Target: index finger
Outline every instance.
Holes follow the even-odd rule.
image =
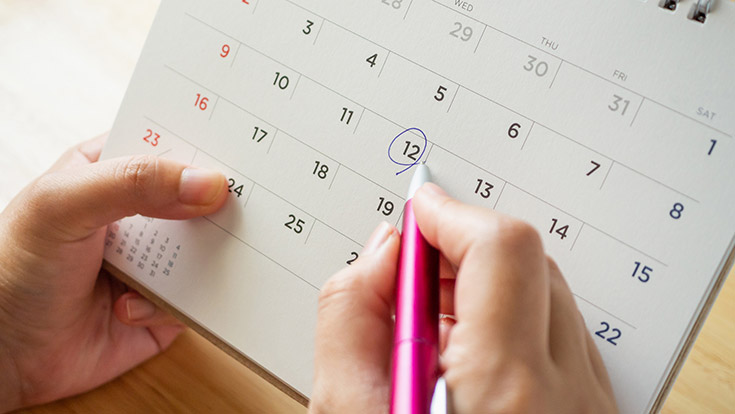
[[[47,172],[54,172],[85,165],[92,163],[97,162],[99,158],[105,143],[108,137],[106,133],[76,145],[68,150],[52,165]]]
[[[430,244],[436,247],[453,263],[459,266],[455,290],[455,312],[459,324],[468,323],[473,325],[489,339],[514,342],[514,340],[538,340],[541,345],[548,342],[548,326],[550,303],[550,280],[543,247],[539,235],[529,224],[487,209],[465,205],[449,197],[435,184],[425,184],[413,197],[413,207],[420,230]]]

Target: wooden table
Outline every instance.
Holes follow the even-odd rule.
[[[0,6],[0,206],[4,206],[28,181],[49,166],[68,146],[109,129],[117,110],[157,6],[155,0],[78,0],[52,1],[2,0]],[[306,410],[286,397],[277,390],[194,333],[188,331],[165,353],[118,379],[88,394],[25,411],[29,413],[72,413],[189,412],[302,413]],[[735,412],[735,275],[731,274],[704,327],[663,409],[664,413],[716,413]]]

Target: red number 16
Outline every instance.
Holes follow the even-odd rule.
[[[201,97],[203,96],[201,94],[197,94],[197,98],[195,102],[195,106],[197,106],[201,111],[205,111],[206,110],[208,106],[209,98],[205,97]]]

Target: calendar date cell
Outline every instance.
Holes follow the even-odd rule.
[[[321,31],[319,40],[313,49],[311,58],[300,62],[306,73],[320,83],[328,86],[332,89],[355,100],[362,101],[369,98],[379,85],[378,79],[389,56],[389,51],[384,48],[334,24],[325,24]],[[326,61],[331,63],[325,66]]]
[[[213,114],[208,132],[205,136],[196,139],[196,144],[202,149],[225,164],[235,167],[245,175],[250,176],[268,165],[268,153],[277,133],[277,129],[260,118],[225,100],[221,100],[217,106],[217,111]]]
[[[259,186],[255,186],[244,210],[245,214],[242,219],[242,225],[237,228],[237,232],[231,232],[257,250],[293,271],[299,267],[299,262],[303,261],[306,256],[304,247],[316,220],[304,211],[277,195]],[[279,236],[262,238],[262,234],[274,234]]]
[[[463,159],[497,175],[504,175],[515,170],[516,166],[521,155],[521,149],[533,126],[532,121],[482,97],[462,87],[455,98],[448,118],[438,126],[440,132],[431,137],[436,143]],[[463,139],[466,137],[481,137],[481,139]]]
[[[518,169],[518,173],[524,170],[533,169],[543,173],[542,177],[534,176],[517,179],[518,184],[539,196],[557,205],[584,205],[586,200],[592,197],[596,197],[604,183],[608,172],[612,167],[612,161],[603,155],[582,146],[536,123],[523,149],[523,157]]]
[[[437,130],[447,118],[447,113],[458,91],[458,85],[407,60],[397,56],[392,55],[386,64],[381,77],[381,82],[370,105],[381,113],[391,114],[391,118],[402,125],[419,126],[426,130]],[[408,99],[395,99],[396,92],[404,96]]]
[[[332,275],[348,265],[349,261],[353,262],[357,260],[362,247],[333,228],[320,222],[316,222],[311,232],[309,240],[304,248],[304,256],[313,258],[318,256],[320,260],[303,260],[295,271],[313,285],[321,288]]]
[[[542,200],[535,197],[512,185],[506,185],[502,195],[496,207],[497,211],[513,216],[530,223],[539,233],[544,241],[544,245],[551,256],[555,258],[561,258],[569,256],[571,249],[580,233],[583,223],[577,219]]]
[[[241,233],[240,227],[245,226],[244,217],[244,209],[248,201],[248,199],[254,187],[254,183],[242,174],[203,152],[199,151],[196,155],[192,164],[196,166],[222,172],[226,177],[228,184],[228,192],[229,196],[224,206],[212,215],[208,216],[212,221],[234,233]]]
[[[176,43],[174,47],[167,53],[167,65],[197,81],[212,88],[225,87],[230,79],[231,68],[239,53],[241,45],[239,41],[214,29],[196,18],[187,16],[180,24],[179,35],[182,40]]]
[[[468,204],[482,206],[488,208],[494,208],[497,203],[506,184],[504,181],[484,170],[470,164],[458,157],[435,145],[432,149],[427,162],[436,183],[443,188],[450,189],[460,189],[451,195],[459,200]]]

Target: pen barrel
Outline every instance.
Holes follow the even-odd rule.
[[[411,200],[408,200],[405,207],[399,268],[396,295],[396,319],[393,354],[391,414],[428,414],[434,387],[438,375],[438,335],[439,291],[439,256],[437,251],[428,243],[420,232],[415,220]]]

